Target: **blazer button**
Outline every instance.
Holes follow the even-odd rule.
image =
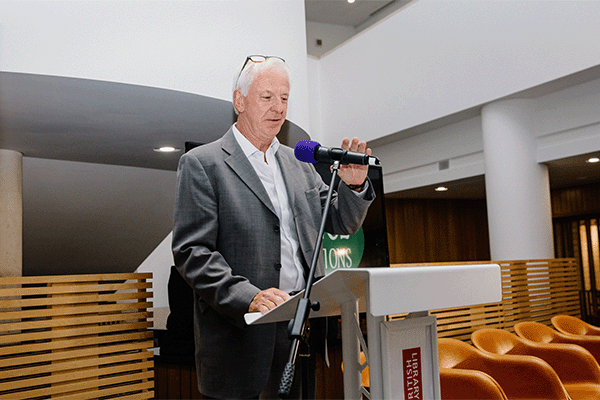
[[[277,233],[281,232],[280,231],[280,226],[276,225],[274,227],[274,231]]]
[[[275,269],[279,271],[281,269],[282,265],[280,262],[276,262],[274,266],[275,266]]]

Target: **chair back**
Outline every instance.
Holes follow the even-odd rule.
[[[501,387],[492,377],[482,371],[440,368],[440,377],[441,397],[445,400],[477,400],[481,399],[498,400],[509,400]]]
[[[458,370],[472,370],[479,371],[492,377],[500,386],[509,399],[538,399],[569,400],[569,397],[556,372],[544,361],[536,357],[520,355],[498,355],[482,351],[460,340],[448,338],[439,338],[438,343],[439,368],[452,368]],[[533,386],[532,382],[537,382]]]
[[[475,347],[481,350],[496,354],[510,354],[512,350],[522,345],[521,340],[515,335],[507,331],[498,329],[480,329],[472,333],[471,340]]]
[[[528,321],[526,322],[522,322],[515,324],[514,328],[517,335],[522,338],[530,340],[534,342],[543,343],[551,343],[556,340],[557,335],[555,331],[551,328],[541,323]]]
[[[572,316],[566,315],[557,315],[551,318],[551,322],[555,329],[563,333],[578,335],[600,336],[600,328],[595,327],[578,318]]]
[[[446,338],[440,338],[438,341],[438,346],[439,368],[461,368],[461,364],[467,362],[471,359],[477,356],[477,350],[472,346],[466,343],[456,339]]]

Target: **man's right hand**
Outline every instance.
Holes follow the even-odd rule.
[[[275,288],[269,288],[258,293],[254,298],[250,304],[248,312],[260,312],[264,314],[270,310],[278,306],[290,298],[289,294],[279,289]]]

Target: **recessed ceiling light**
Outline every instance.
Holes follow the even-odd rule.
[[[154,148],[154,151],[168,153],[173,152],[177,152],[181,149],[170,146],[165,146],[158,148]]]
[[[435,187],[435,191],[441,192],[449,190],[448,189],[448,188],[444,186],[440,186],[436,188]]]
[[[592,157],[587,160],[588,163],[596,163],[600,162],[600,158],[596,157]]]
[[[347,0],[349,4],[350,3],[351,4],[355,2],[355,0]]]

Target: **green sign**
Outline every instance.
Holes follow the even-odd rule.
[[[325,273],[328,274],[337,269],[344,268],[357,268],[362,259],[364,251],[364,234],[361,226],[358,232],[352,235],[332,235],[325,232],[323,239],[323,257],[325,268]]]

